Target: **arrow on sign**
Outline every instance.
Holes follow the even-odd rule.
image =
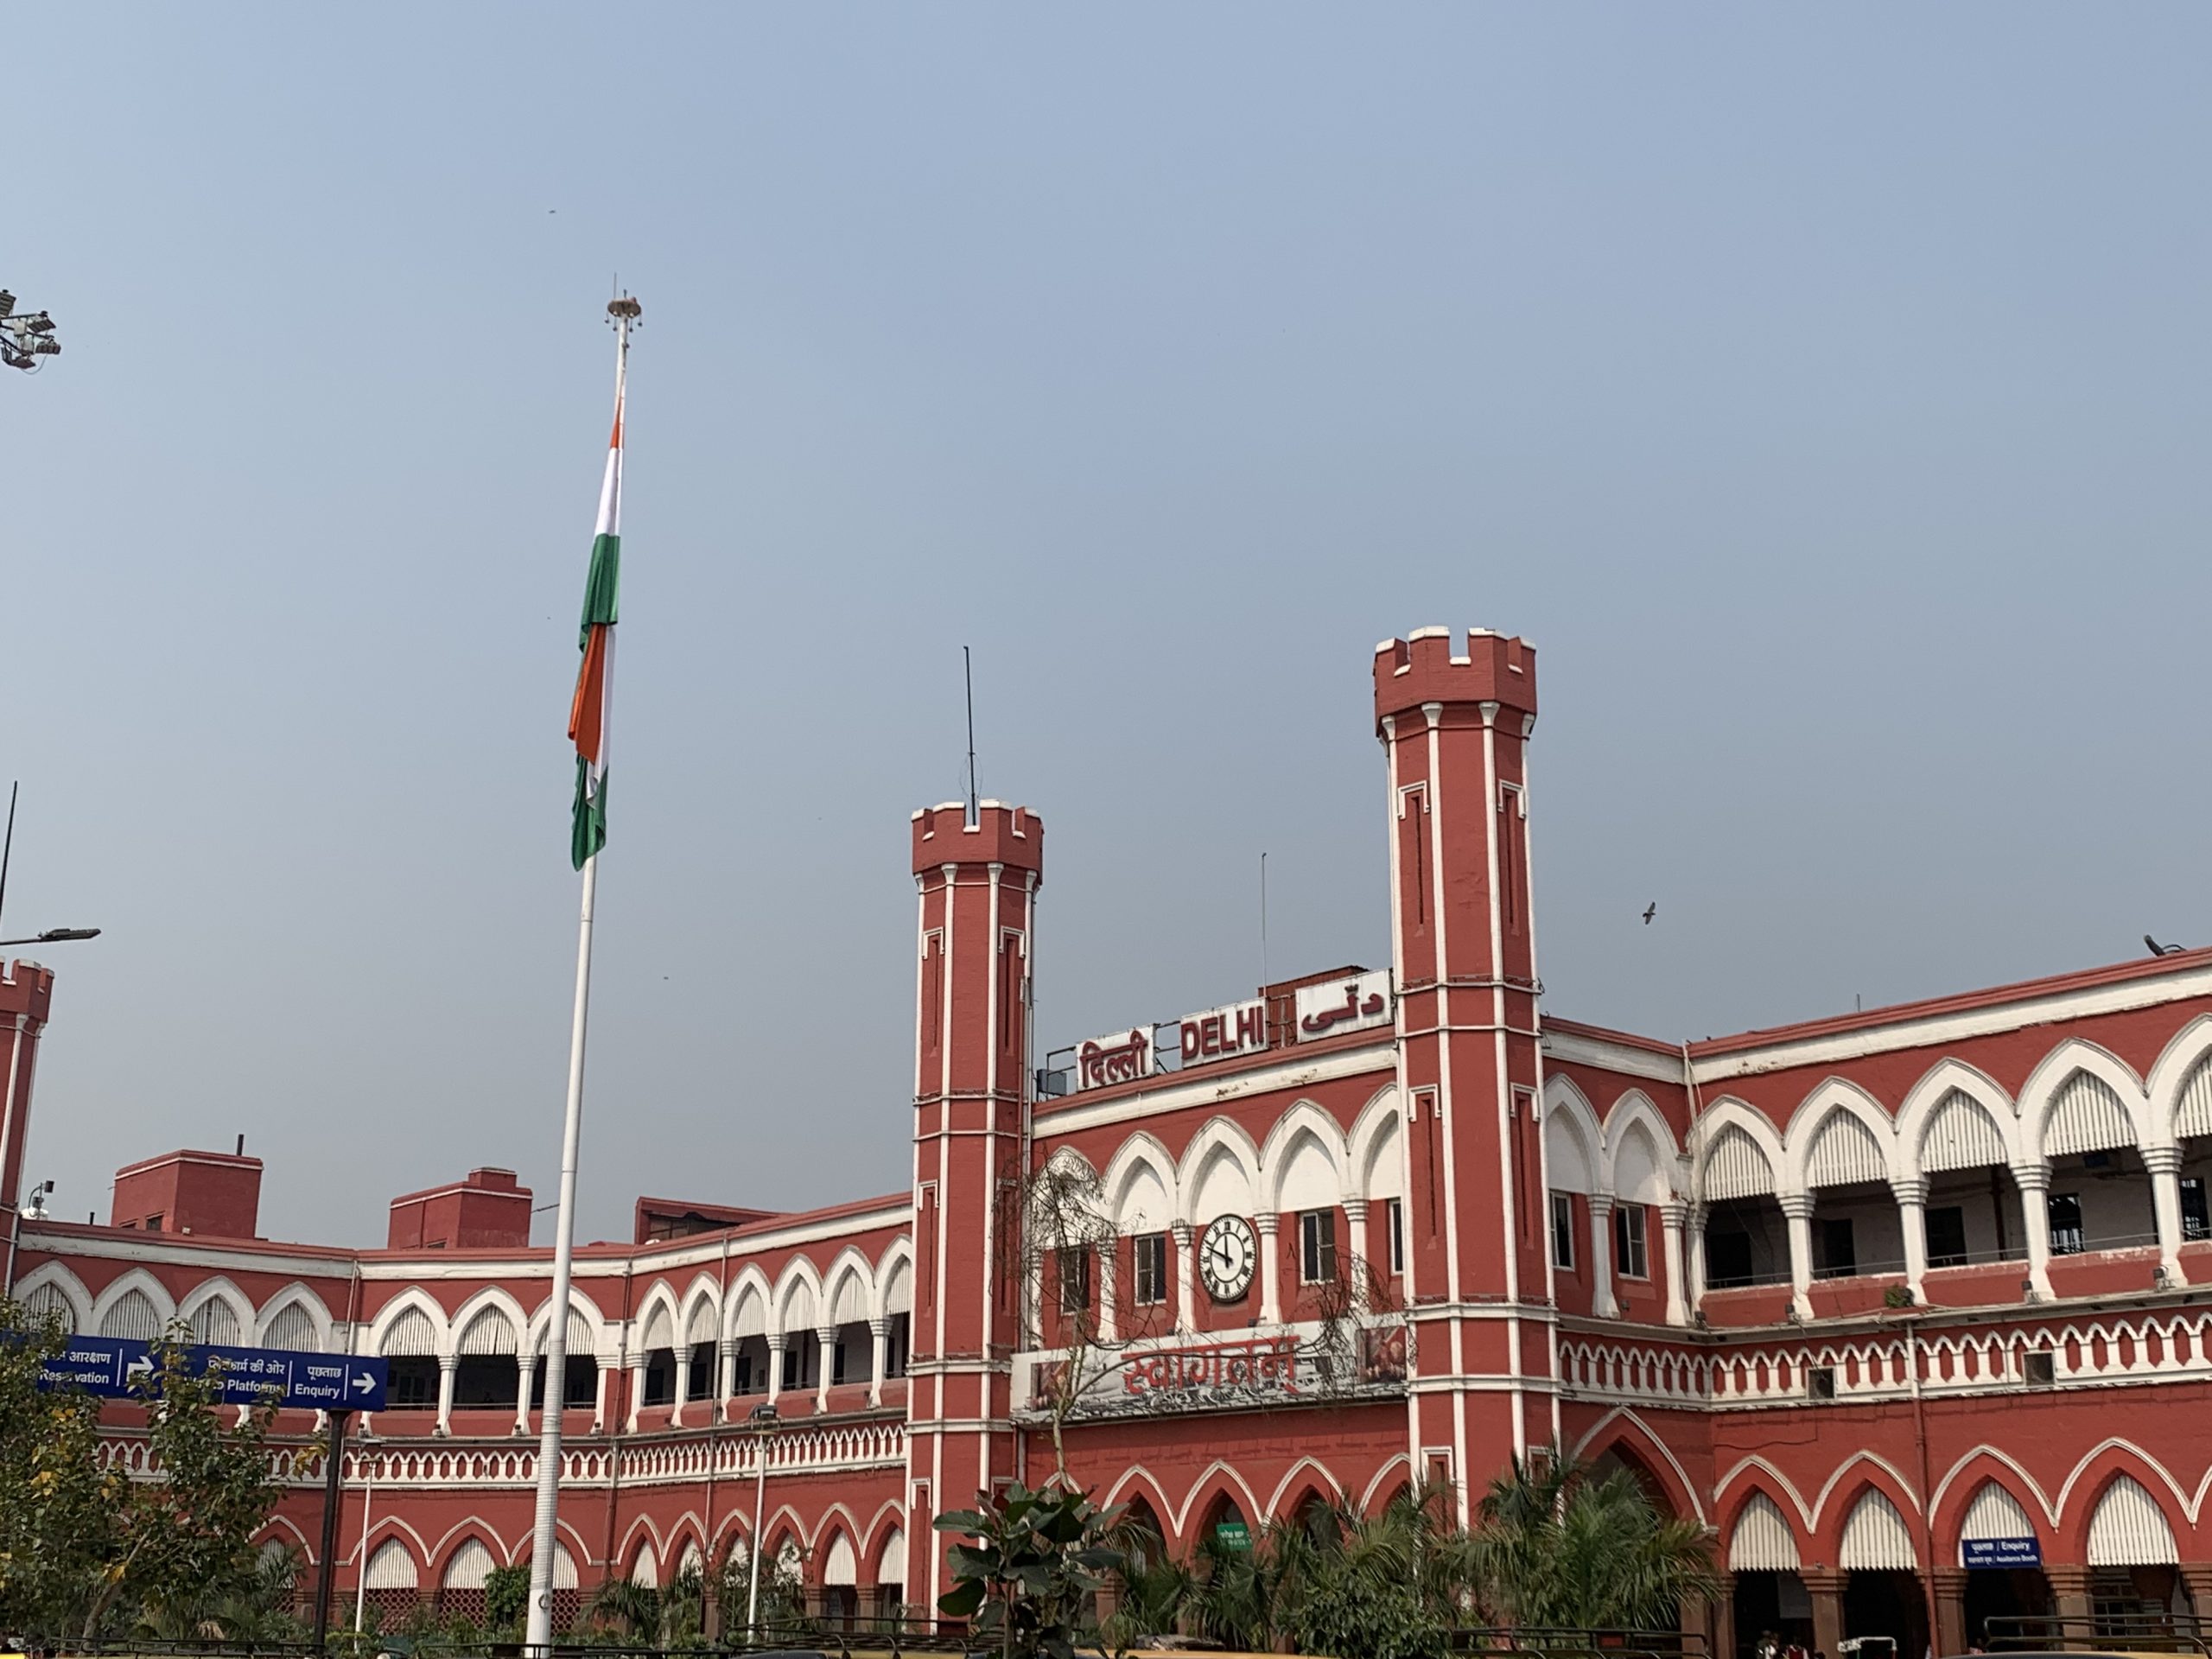
[[[125,1367],[126,1377],[151,1374],[154,1367],[149,1357],[142,1356],[129,1362]]]
[[[374,1378],[366,1375],[356,1375],[350,1379],[350,1386],[353,1389],[365,1394],[372,1391],[375,1386]]]

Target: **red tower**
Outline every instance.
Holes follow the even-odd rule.
[[[51,971],[36,963],[18,960],[0,976],[0,1227],[6,1228],[7,1254],[3,1270],[0,1270],[0,1294],[13,1287],[14,1258],[35,1061],[40,1036],[48,1020],[54,976]]]
[[[1536,1119],[1541,1082],[1536,1020],[1538,991],[1529,858],[1525,749],[1536,715],[1534,652],[1523,641],[1476,629],[1456,656],[1449,630],[1428,627],[1378,646],[1375,666],[1376,715],[1389,770],[1394,944],[1408,1164],[1408,1284],[1416,1353],[1409,1410],[1417,1469],[1455,1484],[1465,1516],[1469,1478],[1556,1437],[1542,1136]]]
[[[957,802],[913,814],[912,865],[919,894],[914,1198],[915,1280],[909,1389],[907,1573],[911,1599],[931,1607],[947,1586],[934,1519],[943,1510],[970,1507],[977,1493],[1014,1473],[1009,1361],[1020,1341],[1018,1211],[1025,1116],[1029,1096],[1027,1026],[1033,910],[1042,873],[1042,823],[1028,810],[985,800],[973,823]]]

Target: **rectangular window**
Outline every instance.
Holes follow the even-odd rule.
[[[733,1393],[741,1395],[747,1395],[758,1391],[753,1373],[753,1356],[741,1352],[734,1357]]]
[[[780,1389],[795,1391],[804,1386],[804,1343],[786,1344],[782,1355]]]
[[[1614,1209],[1613,1222],[1616,1271],[1622,1278],[1649,1279],[1645,1208],[1643,1205],[1624,1204]]]
[[[1060,1247],[1055,1253],[1061,1310],[1067,1314],[1088,1311],[1091,1305],[1090,1259],[1088,1250],[1081,1246]]]
[[[2208,1209],[2207,1186],[2202,1177],[2183,1177],[2179,1182],[2182,1226],[2184,1239],[2202,1240],[2212,1236],[2212,1209]]]
[[[1500,909],[1505,931],[1517,935],[1521,930],[1521,791],[1516,786],[1500,785],[1498,803]]]
[[[1572,1193],[1554,1192],[1550,1195],[1551,1246],[1553,1267],[1560,1270],[1572,1273],[1574,1269],[1574,1211]]]
[[[1854,1233],[1852,1220],[1847,1217],[1821,1218],[1815,1270],[1821,1276],[1853,1276],[1857,1271]]]
[[[1385,1201],[1385,1209],[1389,1269],[1392,1276],[1402,1276],[1405,1269],[1405,1247],[1402,1199],[1392,1198]]]
[[[2080,1254],[2085,1248],[2081,1201],[2078,1195],[2070,1193],[2051,1193],[2048,1200],[2050,1253],[2054,1255]]]
[[[885,1376],[887,1379],[906,1376],[911,1346],[911,1314],[903,1311],[890,1317],[885,1341]]]
[[[1146,1306],[1164,1305],[1167,1299],[1167,1240],[1165,1232],[1137,1236],[1133,1241],[1134,1305]]]
[[[1334,1211],[1313,1211],[1300,1214],[1301,1281],[1309,1284],[1333,1282],[1338,1274]]]
[[[1925,1213],[1925,1230],[1929,1265],[1934,1267],[1964,1265],[1967,1259],[1963,1206],[1953,1205],[1928,1209]]]

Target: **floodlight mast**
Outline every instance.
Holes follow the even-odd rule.
[[[38,359],[60,354],[60,343],[54,338],[54,323],[46,311],[21,315],[16,314],[16,296],[0,289],[0,365],[33,373],[44,365]]]

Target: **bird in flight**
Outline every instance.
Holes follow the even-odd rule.
[[[2179,944],[2162,945],[2152,936],[2146,933],[2143,937],[2145,944],[2153,957],[2165,957],[2181,953],[2187,948]]]
[[[1656,905],[1655,901],[1648,905],[1642,915],[1643,923],[1646,925],[1649,925],[1653,920],[1656,914]]]

